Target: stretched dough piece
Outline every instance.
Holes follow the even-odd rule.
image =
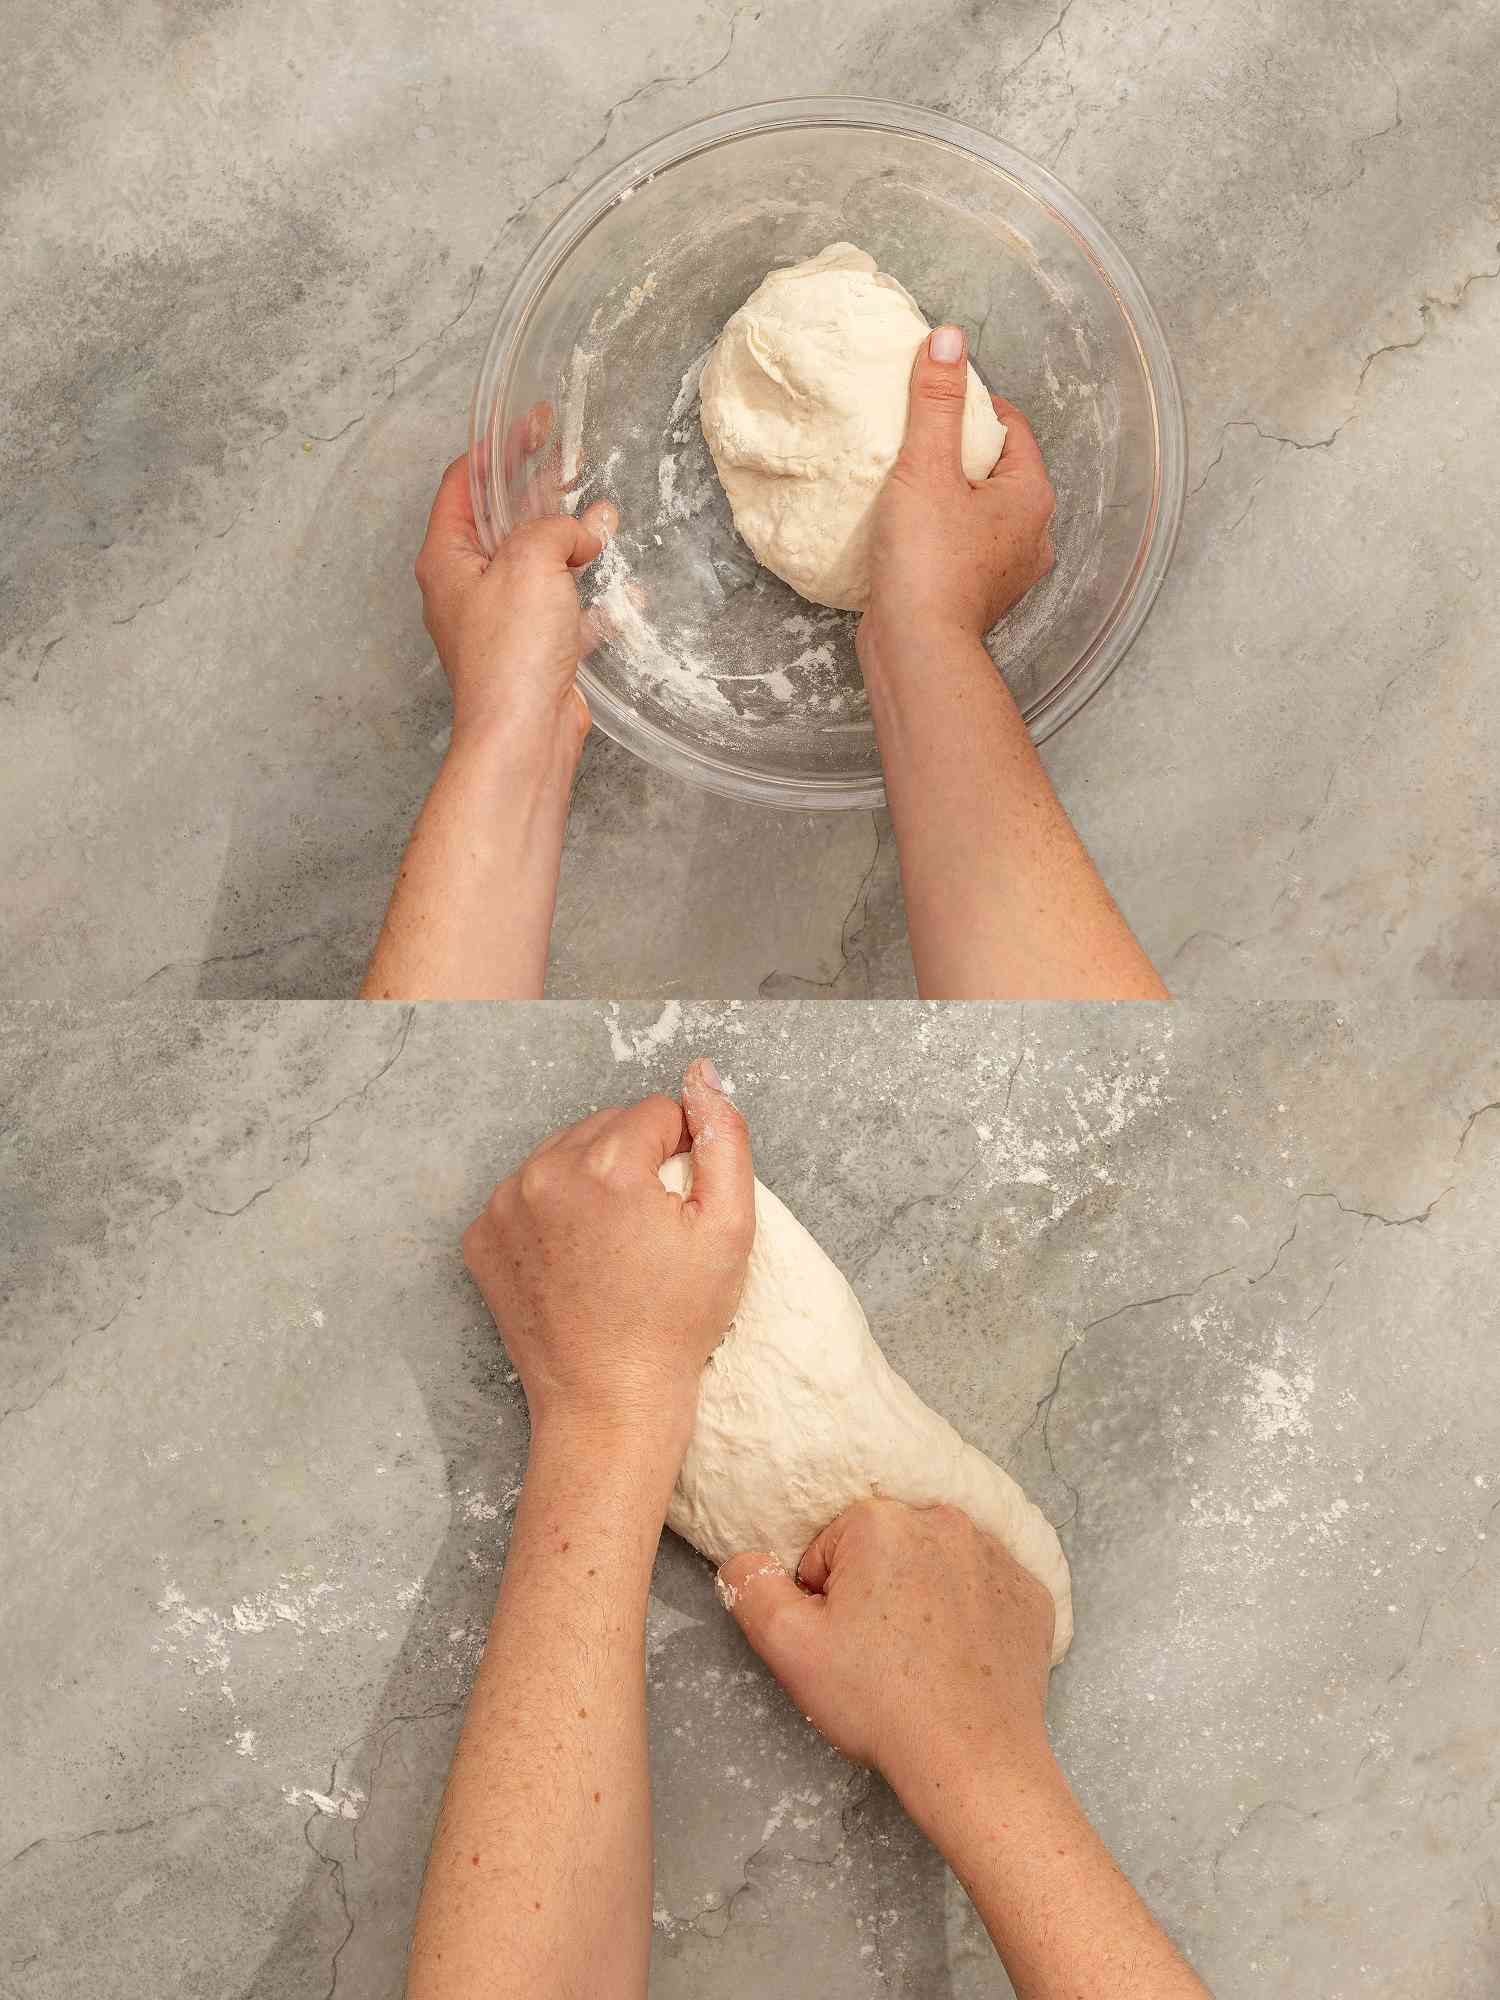
[[[705,1366],[694,1430],[669,1508],[668,1524],[716,1565],[747,1549],[770,1549],[792,1572],[816,1534],[853,1501],[877,1495],[916,1505],[951,1502],[997,1539],[1051,1592],[1056,1608],[1052,1663],[1062,1660],[1073,1634],[1068,1566],[1052,1526],[1006,1473],[969,1444],[891,1368],[874,1340],[857,1297],[839,1270],[779,1199],[755,1182],[756,1231],[740,1305],[728,1332]],[[659,1176],[668,1190],[686,1195],[692,1184],[691,1156],[678,1154],[663,1165]]]
[[[869,597],[872,509],[906,432],[910,378],[917,350],[931,328],[906,288],[855,245],[840,241],[802,262],[773,270],[726,324],[701,377],[701,423],[738,530],[758,560],[810,601],[842,609],[863,609]],[[969,481],[984,481],[1000,455],[1006,432],[978,375],[970,365],[962,427],[961,460]]]

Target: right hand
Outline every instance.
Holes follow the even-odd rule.
[[[1008,431],[1001,454],[986,480],[971,485],[961,464],[961,434],[968,379],[966,343],[955,361],[935,361],[929,340],[918,349],[910,383],[908,424],[903,448],[882,489],[875,511],[871,599],[858,632],[857,649],[866,670],[887,641],[956,631],[978,640],[1053,568],[1055,557],[1051,534],[1055,498],[1035,436],[1023,413],[1000,397],[990,399]]]
[[[534,1425],[581,1425],[604,1439],[627,1436],[685,1450],[702,1369],[736,1310],[755,1227],[751,1149],[745,1121],[719,1085],[713,1066],[699,1060],[685,1075],[682,1106],[659,1094],[626,1109],[603,1110],[546,1140],[493,1194],[464,1237],[465,1262],[501,1328],[528,1399]],[[692,1143],[693,1189],[687,1198],[667,1192],[658,1178],[659,1166]]]
[[[1044,1717],[1054,1616],[1051,1595],[996,1542],[951,1505],[919,1508],[877,1498],[854,1504],[821,1532],[802,1557],[795,1581],[772,1554],[748,1553],[732,1557],[719,1571],[722,1597],[747,1638],[813,1725],[847,1756],[879,1770],[909,1806],[913,1792],[984,1769],[1033,1770],[1052,1761]]]

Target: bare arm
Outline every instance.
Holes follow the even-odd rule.
[[[850,1757],[878,1768],[953,1869],[975,1904],[1020,2000],[1208,2000],[1208,1995],[1115,1865],[1073,1798],[1050,1750],[1044,1716],[1053,1620],[1051,1597],[1004,1550],[953,1507],[918,1509],[872,1500],[848,1509],[807,1549],[796,1582],[765,1553],[738,1555],[720,1571],[725,1601],[748,1638],[813,1724]]]
[[[410,1956],[408,2000],[644,2000],[650,1944],[651,1840],[643,1640],[651,1565],[691,1425],[701,1367],[734,1313],[754,1225],[749,1136],[709,1065],[695,1064],[685,1080],[683,1108],[663,1097],[595,1116],[546,1142],[495,1194],[464,1239],[467,1263],[503,1328],[532,1410],[532,1448],[494,1619],[458,1746],[428,1864]],[[695,1188],[686,1200],[662,1189],[656,1167],[692,1139]]]
[[[1027,1773],[981,1766],[956,1773],[941,1791],[914,1777],[902,1801],[938,1848],[971,1898],[1015,1989],[1017,2000],[1209,2000],[1208,1990],[1184,1962],[1112,1859],[1049,1755]]]
[[[534,742],[498,732],[454,739],[410,837],[360,997],[371,999],[519,999],[542,997],[563,840],[578,746],[560,733]]]
[[[968,365],[961,344],[954,360],[934,360],[929,341],[915,361],[906,445],[882,492],[876,524],[875,591],[858,639],[894,822],[918,986],[923,998],[1165,998],[1166,989],[1120,914],[1051,786],[1014,699],[982,645],[983,634],[1051,568],[1052,493],[1038,446],[1021,411],[995,398],[1009,435],[990,479],[973,486],[963,475],[959,449]]]
[[[417,566],[426,621],[454,693],[454,724],[450,747],[411,836],[361,994],[366,998],[540,998],[543,987],[571,785],[589,725],[587,710],[574,685],[583,628],[573,571],[596,558],[617,521],[612,507],[598,502],[577,521],[562,514],[529,522],[511,535],[492,559],[485,558],[472,515],[466,459],[459,459],[444,474]]]
[[[535,1434],[488,1646],[473,1689],[430,1856],[410,1961],[408,2000],[599,1996],[599,2000],[636,2000],[645,1993],[650,1933],[651,1833],[644,1676],[644,1629],[651,1568],[684,1439],[647,1431],[623,1437],[567,1424]]]

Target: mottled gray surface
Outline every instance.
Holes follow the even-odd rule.
[[[358,978],[413,810],[434,771],[447,708],[421,632],[409,567],[438,467],[463,444],[465,404],[488,328],[523,253],[581,185],[652,137],[709,110],[796,92],[875,93],[946,109],[1053,163],[1093,206],[1139,267],[1180,359],[1190,418],[1193,490],[1176,567],[1147,632],[1108,690],[1048,750],[1061,791],[1146,943],[1187,994],[1466,996],[1500,991],[1494,636],[1500,618],[1493,465],[1500,412],[1500,155],[1494,117],[1500,13],[1441,0],[1191,7],[1150,0],[703,5],[647,0],[624,15],[589,4],[247,6],[242,0],[11,0],[0,142],[3,431],[0,840],[9,858],[0,983],[13,996],[344,994]],[[905,994],[912,986],[892,845],[880,817],[781,818],[707,799],[595,740],[575,798],[550,979],[555,994]]]
[[[37,1010],[0,1028],[7,1263],[0,1461],[0,1989],[12,2000],[130,2000],[140,1994],[317,2000],[330,1991],[394,2000],[431,1816],[486,1623],[524,1455],[524,1406],[486,1314],[460,1269],[458,1232],[493,1180],[554,1124],[673,1079],[691,1051],[713,1051],[752,1121],[759,1168],[853,1276],[881,1342],[926,1396],[1013,1469],[1060,1524],[1074,1568],[1079,1638],[1052,1686],[1058,1750],[1108,1841],[1220,1996],[1482,2000],[1498,1978],[1500,1365],[1497,1361],[1500,1021],[1482,1009],[757,1009],[397,1009],[266,1005],[100,1017]],[[821,1746],[739,1642],[698,1559],[669,1537],[658,1562],[649,1638],[659,1854],[655,1996],[731,2000],[767,1993],[975,2000],[1006,1990],[962,1897],[882,1789]]]

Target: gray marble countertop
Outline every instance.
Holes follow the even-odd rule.
[[[1500,1640],[1499,1058],[1494,1012],[1471,1007],[1050,1008],[370,1008],[354,1004],[17,1013],[0,1023],[7,1131],[0,1237],[9,1270],[0,1355],[0,1990],[11,2000],[133,2000],[140,1994],[267,2000],[395,2000],[430,1823],[491,1606],[526,1444],[523,1399],[458,1252],[459,1231],[497,1178],[555,1124],[675,1081],[688,1054],[714,1053],[751,1121],[759,1168],[852,1276],[883,1346],[924,1395],[1013,1471],[1059,1524],[1074,1569],[1079,1635],[1051,1693],[1057,1750],[1107,1841],[1222,2000],[1479,2000],[1495,1990],[1495,1667]],[[648,1626],[657,1842],[654,2000],[742,2000],[770,1993],[974,2000],[1008,1991],[961,1894],[883,1789],[821,1745],[737,1637],[698,1557],[665,1537]]]
[[[0,132],[0,467],[0,841],[7,858],[0,987],[8,997],[344,995],[353,989],[447,721],[445,696],[421,630],[410,567],[439,468],[465,444],[465,406],[487,331],[520,258],[581,185],[652,137],[717,107],[813,91],[891,96],[952,112],[1055,166],[1127,249],[1166,323],[1188,399],[1192,489],[1176,565],[1144,635],[1107,689],[1047,749],[1060,791],[1141,937],[1183,994],[1462,996],[1500,991],[1495,635],[1500,619],[1494,465],[1500,402],[1500,171],[1493,120],[1500,23],[1493,7],[1366,0],[1334,8],[1107,0],[998,4],[637,4],[625,16],[578,0],[536,8],[110,0],[100,9],[15,0]],[[555,936],[550,990],[562,995],[899,996],[912,988],[890,831],[883,814],[809,819],[729,806],[658,775],[596,737],[576,789]]]

